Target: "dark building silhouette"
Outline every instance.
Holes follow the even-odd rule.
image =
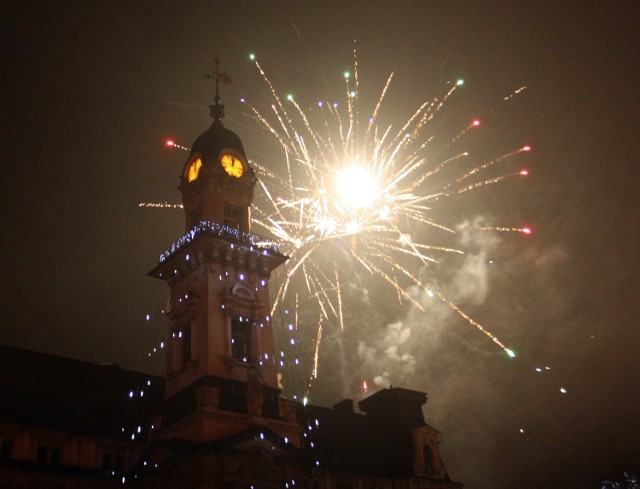
[[[148,423],[162,400],[164,382],[162,378],[124,370],[114,365],[103,366],[0,345],[0,488],[87,488],[110,487],[131,471],[142,455],[146,445]]]
[[[180,188],[184,205],[186,233],[161,255],[158,264],[148,275],[166,282],[170,290],[166,377],[162,379],[122,370],[114,366],[101,366],[8,348],[2,349],[2,378],[0,487],[94,488],[122,484],[145,488],[303,488],[332,489],[459,488],[463,485],[450,481],[438,451],[438,432],[423,421],[422,407],[427,394],[400,388],[383,389],[358,403],[361,412],[355,412],[352,400],[344,400],[332,409],[296,403],[281,396],[277,375],[269,296],[270,273],[287,260],[273,241],[250,233],[250,209],[256,180],[239,137],[222,125],[223,108],[217,95],[211,111],[214,122],[195,142],[182,171]]]

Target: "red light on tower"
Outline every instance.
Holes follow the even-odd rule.
[[[525,146],[520,150],[523,151],[527,152],[531,150],[531,147],[528,145]]]
[[[477,119],[472,122],[472,124],[473,126],[478,127],[480,124],[480,120]]]
[[[175,144],[173,140],[170,139],[165,142],[166,146],[171,147],[173,147]]]
[[[530,228],[526,227],[522,229],[522,233],[530,235],[532,232]]]
[[[528,170],[524,169],[522,170],[521,170],[519,174],[523,176],[527,176],[529,174]]]

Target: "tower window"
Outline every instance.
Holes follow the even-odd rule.
[[[233,206],[225,203],[224,206],[224,225],[232,228],[239,229],[241,221],[243,216],[243,212],[242,208]]]
[[[182,363],[183,369],[192,359],[192,352],[191,329],[191,323],[189,322],[182,326]]]
[[[250,321],[246,318],[234,317],[231,322],[231,352],[234,359],[244,362],[249,362],[250,354]]]

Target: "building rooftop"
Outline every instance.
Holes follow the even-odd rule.
[[[77,434],[123,439],[123,427],[126,433],[133,426],[146,425],[152,414],[158,410],[162,400],[164,380],[160,377],[124,370],[116,365],[102,365],[6,346],[0,347],[0,422],[8,423]]]

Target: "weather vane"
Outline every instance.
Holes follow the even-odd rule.
[[[219,121],[224,115],[224,105],[219,103],[220,102],[219,91],[219,84],[221,83],[225,85],[232,85],[232,79],[228,74],[219,72],[220,57],[216,57],[214,60],[216,65],[216,71],[214,75],[209,74],[205,74],[206,77],[215,80],[216,91],[214,100],[215,104],[210,106],[210,115],[215,121]]]

